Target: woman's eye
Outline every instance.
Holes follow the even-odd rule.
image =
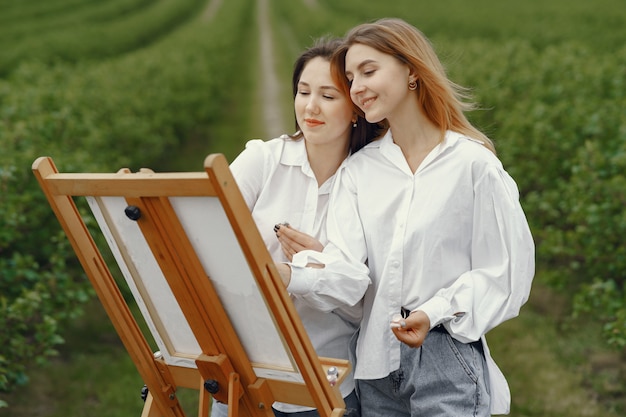
[[[322,96],[326,99],[330,100],[334,100],[335,98],[334,96],[326,95]]]
[[[311,94],[307,91],[298,91],[298,94],[301,95],[306,95],[304,96]]]

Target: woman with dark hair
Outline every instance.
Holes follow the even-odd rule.
[[[329,198],[336,174],[348,156],[358,151],[377,133],[377,125],[368,123],[354,112],[350,99],[337,85],[331,76],[330,59],[342,41],[336,39],[320,39],[297,59],[294,66],[293,81],[294,106],[297,132],[267,141],[253,140],[247,143],[245,149],[229,166],[275,263],[289,262],[293,254],[302,249],[322,250],[326,240],[326,220]],[[351,341],[357,329],[362,313],[361,298],[370,279],[360,277],[356,279],[349,278],[340,288],[333,282],[313,287],[307,286],[287,287],[318,356],[351,359]],[[346,402],[346,416],[359,416],[359,406],[354,390],[352,371],[345,379],[339,388]],[[277,403],[273,405],[275,415],[283,416],[295,413],[300,417],[318,416],[316,409],[289,404]],[[293,238],[289,245],[282,246],[276,237],[275,231],[291,229]],[[212,411],[212,417],[227,415],[227,407],[215,401]]]

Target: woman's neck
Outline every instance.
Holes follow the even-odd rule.
[[[442,140],[440,129],[432,122],[431,122],[421,110],[412,109],[412,111],[397,115],[389,120],[390,128],[393,135],[394,142],[400,147],[413,173],[415,173],[419,166],[425,158]]]
[[[340,147],[333,144],[330,144],[322,146],[315,146],[308,143],[306,145],[309,164],[315,176],[319,187],[325,183],[329,178],[333,176],[341,164],[348,155],[348,151],[347,147]]]

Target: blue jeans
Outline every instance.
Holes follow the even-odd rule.
[[[346,411],[343,417],[360,417],[360,408],[358,399],[356,394],[354,391],[344,399],[346,405]],[[275,417],[319,417],[319,413],[315,410],[291,413],[284,413],[274,409],[273,410]],[[228,411],[228,405],[214,401],[213,402],[211,412],[211,417],[227,417]]]
[[[442,326],[431,330],[421,348],[414,349],[402,343],[400,368],[384,378],[373,380],[357,380],[357,384],[363,417],[415,417],[419,416],[436,417],[464,417],[475,416],[490,417],[490,399],[487,368],[481,341],[466,344],[452,338]]]

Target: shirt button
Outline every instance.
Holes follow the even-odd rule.
[[[397,260],[393,261],[392,260],[391,266],[394,268],[398,268],[400,264],[401,263]]]

